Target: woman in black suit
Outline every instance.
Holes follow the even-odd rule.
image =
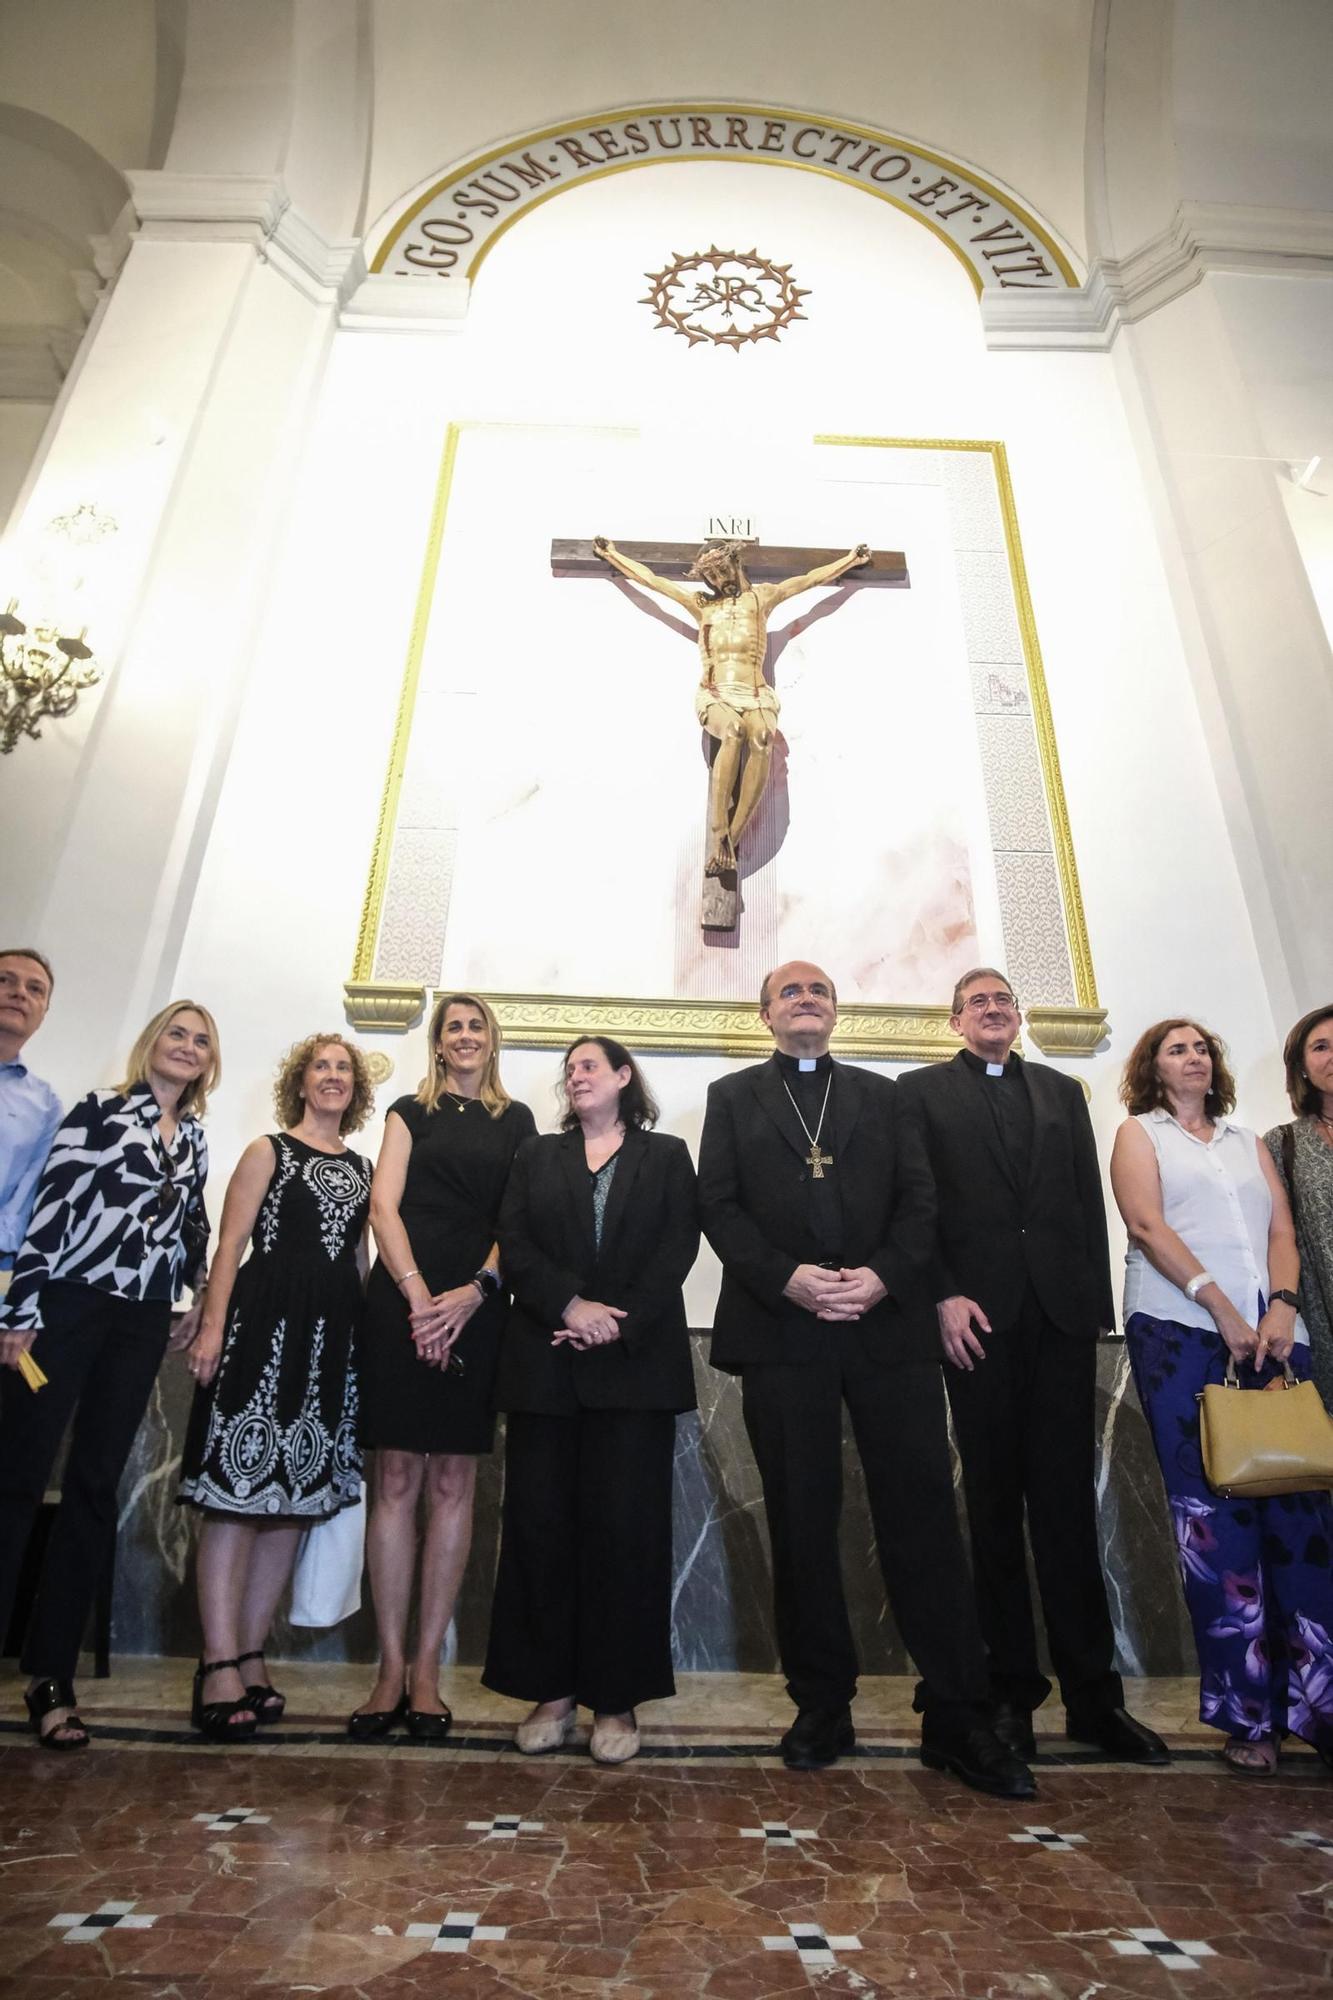
[[[570,1736],[580,1703],[595,1714],[590,1749],[600,1763],[622,1763],[639,1750],[636,1705],[675,1694],[670,1645],[671,1496],[676,1414],[696,1403],[682,1287],[700,1244],[694,1171],[683,1140],[650,1132],[659,1112],[632,1057],[617,1041],[596,1034],[570,1045],[561,1072],[567,1107],[560,1134],[526,1141],[517,1154],[501,1213],[498,1241],[513,1301],[502,1344],[497,1402],[508,1413],[503,1531],[484,1683],[494,1691],[536,1703],[515,1738],[526,1755],[556,1749]]]

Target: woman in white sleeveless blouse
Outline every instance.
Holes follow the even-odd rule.
[[[1117,1134],[1111,1165],[1112,1186],[1129,1234],[1124,1308],[1126,1337],[1138,1395],[1152,1433],[1173,1517],[1185,1594],[1201,1666],[1200,1717],[1229,1734],[1222,1755],[1238,1771],[1259,1775],[1273,1771],[1284,1734],[1301,1735],[1333,1770],[1333,1514],[1327,1495],[1310,1493],[1269,1500],[1229,1500],[1209,1488],[1202,1469],[1197,1393],[1207,1382],[1220,1382],[1233,1358],[1245,1390],[1269,1387],[1287,1362],[1302,1380],[1310,1374],[1308,1337],[1296,1311],[1299,1263],[1290,1211],[1272,1159],[1255,1134],[1231,1119],[1235,1093],[1221,1042],[1195,1022],[1177,1019],[1159,1022],[1141,1037],[1126,1066],[1120,1094],[1131,1114]]]

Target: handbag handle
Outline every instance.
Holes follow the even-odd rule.
[[[1229,1355],[1224,1382],[1225,1387],[1231,1389],[1239,1389],[1240,1385],[1234,1356]],[[1282,1364],[1284,1379],[1282,1385],[1284,1389],[1298,1388],[1299,1384],[1288,1362],[1284,1360]]]

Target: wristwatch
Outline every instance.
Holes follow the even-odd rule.
[[[483,1300],[498,1292],[501,1288],[501,1282],[498,1272],[490,1266],[483,1265],[473,1276],[470,1282],[476,1285],[481,1293]]]
[[[1280,1288],[1272,1291],[1269,1298],[1269,1304],[1280,1302],[1290,1306],[1294,1310],[1299,1311],[1300,1303],[1299,1296],[1294,1292],[1285,1288]]]

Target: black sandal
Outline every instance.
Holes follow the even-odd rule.
[[[89,1732],[75,1710],[75,1695],[71,1682],[48,1676],[26,1692],[24,1698],[33,1731],[42,1747],[55,1752],[73,1751],[87,1748],[90,1740]],[[40,1725],[46,1716],[59,1706],[71,1710],[63,1723],[54,1725],[50,1731],[43,1732]],[[76,1730],[77,1735],[61,1735],[61,1731]]]
[[[200,1660],[194,1674],[191,1725],[212,1742],[238,1742],[252,1739],[258,1726],[248,1695],[238,1700],[222,1700],[205,1703],[202,1698],[203,1682],[209,1674],[223,1669],[240,1667],[236,1658],[208,1662]]]
[[[283,1721],[286,1705],[286,1697],[267,1682],[258,1682],[246,1686],[246,1704],[255,1714],[259,1724],[275,1724]],[[237,1664],[254,1659],[263,1662],[265,1653],[261,1649],[240,1653]]]

